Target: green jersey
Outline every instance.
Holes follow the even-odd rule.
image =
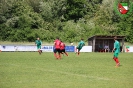
[[[81,40],[78,45],[79,48],[81,48],[85,45],[84,41]]]
[[[42,44],[41,40],[36,40],[35,43],[38,47],[39,46]]]
[[[115,52],[113,53],[119,53],[120,51],[120,43],[116,40],[114,44]]]

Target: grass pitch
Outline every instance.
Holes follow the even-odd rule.
[[[69,55],[68,57],[64,55],[61,60],[56,60],[54,57],[53,53],[45,53],[45,52],[40,55],[36,52],[0,52],[0,88],[133,88],[133,53],[122,53],[119,55],[119,59],[121,64],[121,66],[117,68],[115,67],[115,63],[112,58],[113,57],[113,53],[82,53],[78,56],[73,53],[68,53]]]

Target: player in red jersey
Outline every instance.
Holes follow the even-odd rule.
[[[54,46],[55,50],[54,48],[54,54],[55,58],[60,59],[61,59],[61,53],[60,49],[61,45],[61,42],[58,37],[54,42]],[[58,51],[58,57],[56,54]]]
[[[61,49],[61,54],[64,54],[65,52],[66,56],[68,56],[67,52],[65,50],[65,42],[64,44],[61,40],[61,44],[60,51]]]

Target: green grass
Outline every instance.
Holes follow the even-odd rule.
[[[133,53],[122,53],[119,55],[119,59],[121,63],[121,66],[117,68],[115,67],[115,63],[112,58],[113,54],[114,53],[83,53],[82,52],[80,56],[78,56],[73,53],[69,53],[69,57],[63,55],[61,60],[56,60],[54,57],[53,53],[42,53],[42,55],[40,55],[36,52],[0,52],[0,88],[133,88]]]

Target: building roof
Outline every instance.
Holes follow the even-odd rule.
[[[94,38],[99,39],[113,39],[115,37],[119,38],[117,39],[122,39],[126,37],[122,35],[116,35],[118,36],[112,35],[95,35],[87,39],[89,40]]]

